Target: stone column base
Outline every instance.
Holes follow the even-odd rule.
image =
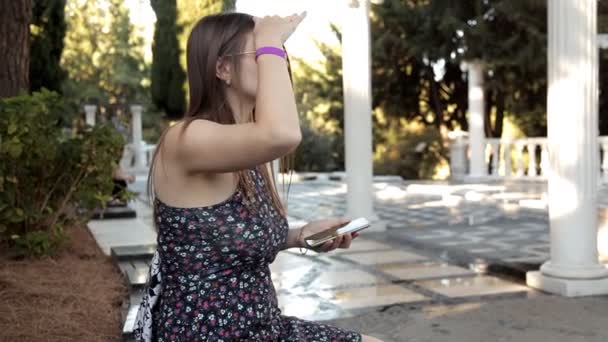
[[[578,297],[585,296],[604,295],[608,294],[608,278],[590,279],[581,280],[577,279],[557,278],[545,275],[538,271],[527,272],[526,278],[526,282],[528,286],[547,292],[567,297]]]

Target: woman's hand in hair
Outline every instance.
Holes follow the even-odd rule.
[[[287,17],[273,16],[268,16],[261,18],[255,16],[255,27],[254,32],[256,48],[259,47],[269,45],[279,47],[283,45],[306,16],[306,12],[299,14],[295,14]]]

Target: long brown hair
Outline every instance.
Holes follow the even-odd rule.
[[[216,63],[220,57],[233,54],[231,63],[238,75],[238,64],[234,55],[239,52],[245,47],[247,34],[253,32],[255,24],[253,17],[247,14],[233,12],[206,16],[199,20],[192,30],[187,42],[187,72],[189,88],[189,99],[188,110],[183,119],[184,123],[180,135],[194,120],[204,119],[223,124],[236,124],[235,116],[228,102],[220,80],[216,76]],[[272,187],[271,176],[266,167],[256,166],[264,178],[274,206],[283,216],[287,216],[287,198],[291,181],[291,177],[285,194],[285,178],[283,178],[283,186],[285,205],[281,202],[276,185]],[[247,169],[235,172],[236,184],[244,189],[248,210],[257,211],[255,186]],[[162,146],[168,127],[163,133],[160,138],[150,164],[147,187],[149,200],[154,210],[153,171],[156,158]],[[294,154],[280,158],[279,163],[279,172],[285,173],[293,171]],[[291,69],[288,57],[288,69],[291,80]],[[274,167],[271,162],[271,169],[274,174]],[[255,110],[252,117],[255,121]]]

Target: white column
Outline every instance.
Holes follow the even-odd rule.
[[[469,115],[468,119],[469,131],[470,157],[470,177],[479,177],[487,175],[487,167],[485,161],[485,156],[486,146],[485,142],[484,117],[485,111],[484,107],[483,68],[480,61],[467,62],[468,78],[468,97]]]
[[[344,132],[345,140],[345,160],[347,191],[347,218],[365,217],[374,223],[373,228],[379,230],[384,228],[375,214],[373,208],[373,200],[374,196],[373,187],[372,126],[371,91],[371,62],[370,41],[369,0],[349,0],[342,19],[342,51],[345,122]]]
[[[130,107],[132,115],[132,143],[135,159],[135,165],[136,170],[143,170],[147,168],[146,161],[145,163],[146,158],[144,148],[142,136],[142,121],[141,116],[143,107],[140,105],[132,105]]]
[[[527,276],[528,285],[565,296],[608,294],[608,269],[598,261],[597,237],[598,231],[598,220],[597,194],[599,162],[598,156],[598,54],[596,33],[597,0],[550,0],[548,4],[548,143],[549,157],[548,188],[551,250],[550,260],[542,265],[539,272],[529,272]]]
[[[95,118],[97,105],[84,105],[85,115],[85,124],[89,126],[95,126]]]

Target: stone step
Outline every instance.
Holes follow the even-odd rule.
[[[127,246],[132,246],[151,245],[157,243],[157,235],[153,228],[148,225],[140,219],[132,219],[94,220],[89,221],[88,226],[98,244],[104,253],[109,256],[111,255],[111,248]]]
[[[147,259],[143,259],[135,259],[120,261],[117,263],[120,270],[123,275],[126,279],[129,287],[131,291],[135,290],[140,289],[145,285],[148,279],[149,268],[151,260],[151,258]]]
[[[133,331],[137,312],[144,294],[144,289],[131,289],[130,292],[129,298],[124,301],[122,306],[123,306],[121,314],[122,316],[123,327],[122,331],[123,341],[128,342],[134,341]]]
[[[121,261],[135,259],[143,259],[152,258],[156,250],[157,246],[156,244],[148,244],[144,245],[122,246],[111,247],[111,256],[117,261]]]
[[[122,331],[123,341],[134,341],[133,334],[134,326],[137,313],[139,307],[139,303],[134,305],[130,305],[124,322]]]
[[[91,219],[115,219],[134,218],[138,217],[136,211],[132,208],[128,206],[119,206],[117,207],[108,207],[104,210],[100,209],[95,209]]]

